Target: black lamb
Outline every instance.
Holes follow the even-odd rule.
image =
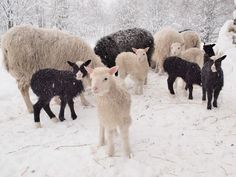
[[[168,90],[169,88],[170,93],[174,95],[175,93],[173,89],[173,84],[175,81],[177,77],[181,77],[186,83],[186,87],[185,88],[186,90],[189,89],[189,99],[193,99],[192,92],[193,88],[193,84],[201,85],[201,70],[198,64],[189,62],[178,57],[174,56],[172,57],[168,57],[164,62],[164,70],[168,73],[168,77],[167,81],[168,85]]]
[[[226,57],[226,55],[223,56],[215,60],[211,59],[209,56],[205,55],[204,56],[204,65],[202,69],[202,100],[205,101],[206,99],[206,92],[207,94],[208,100],[207,105],[207,109],[211,109],[212,107],[212,97],[214,93],[213,107],[217,107],[217,100],[220,92],[224,84],[224,78],[223,71],[221,67],[221,63]]]
[[[73,68],[72,71],[65,71],[53,69],[44,69],[40,70],[33,74],[31,81],[31,87],[33,91],[38,97],[38,101],[33,105],[34,111],[34,120],[37,126],[40,127],[40,112],[42,107],[51,119],[56,117],[50,108],[49,104],[51,100],[54,96],[59,96],[61,103],[60,111],[59,116],[60,122],[65,120],[64,116],[64,112],[66,104],[68,104],[71,112],[71,116],[73,120],[77,118],[77,116],[74,110],[74,105],[73,98],[79,95],[84,91],[84,87],[81,80],[76,78],[76,75],[79,74],[83,77],[87,76],[87,72],[84,68],[84,66],[88,66],[92,60],[87,60],[89,61],[84,62],[80,67],[75,63],[68,61],[67,63]]]
[[[204,43],[203,49],[205,53],[206,54],[210,57],[215,56],[215,51],[214,53],[213,47],[217,44],[206,44]]]
[[[94,49],[94,52],[101,57],[102,62],[109,68],[115,66],[115,60],[118,54],[122,52],[133,52],[132,48],[144,48],[142,49],[149,47],[149,49],[147,53],[147,57],[149,65],[150,66],[151,59],[154,49],[154,39],[152,35],[149,31],[139,28],[131,28],[133,29],[121,30],[119,31],[111,34],[107,36],[103,37],[99,40],[98,40]]]

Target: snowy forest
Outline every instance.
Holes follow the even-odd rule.
[[[0,0],[0,34],[2,34],[13,26],[23,24],[31,24],[39,27],[58,28],[78,35],[90,41],[94,42],[99,38],[112,32],[122,29],[134,27],[140,27],[148,30],[154,33],[163,26],[170,25],[180,30],[185,29],[193,29],[201,34],[202,40],[206,42],[215,41],[219,31],[219,28],[226,19],[231,19],[234,5],[232,0],[177,0],[167,0],[121,0],[117,1],[113,0],[50,0]]]

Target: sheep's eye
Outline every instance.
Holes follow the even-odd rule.
[[[144,53],[143,55],[145,55]]]
[[[104,78],[104,81],[107,81],[108,79],[109,78]]]

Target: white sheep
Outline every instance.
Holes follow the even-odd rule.
[[[127,75],[130,75],[132,80],[134,80],[135,84],[135,94],[143,94],[143,85],[146,84],[147,84],[147,78],[149,67],[148,61],[147,58],[147,54],[146,54],[149,48],[148,46],[147,48],[143,49],[138,49],[132,48],[132,50],[136,53],[130,52],[123,52],[117,56],[116,61],[116,65],[120,66],[119,67],[119,76],[123,79],[125,79]]]
[[[93,69],[89,67],[85,67],[89,74],[90,74],[92,91],[95,94],[97,102],[97,109],[100,126],[99,137],[99,146],[104,145],[105,141],[105,130],[107,131],[108,145],[108,155],[113,157],[114,153],[113,135],[117,127],[119,128],[122,137],[124,150],[126,156],[130,157],[131,154],[129,142],[129,129],[131,122],[130,110],[131,104],[131,97],[127,90],[120,81],[122,80],[112,75],[117,72],[118,66],[111,67],[113,68],[99,67]]]
[[[164,73],[163,64],[165,59],[170,56],[170,48],[172,43],[178,42],[184,44],[184,41],[182,35],[176,30],[170,27],[166,27],[158,31],[154,36],[155,48],[154,53],[152,59],[155,63],[156,62],[155,72],[157,72],[159,67],[159,74],[163,74]]]
[[[4,63],[7,70],[16,80],[20,91],[23,97],[29,112],[33,112],[33,108],[32,103],[29,96],[29,91],[30,81],[33,74],[37,71],[41,69],[48,68],[53,68],[61,70],[65,70],[70,69],[66,61],[71,60],[72,62],[81,61],[92,60],[92,66],[103,66],[100,59],[93,51],[90,46],[78,37],[58,30],[52,29],[47,29],[37,28],[30,26],[17,26],[12,28],[6,32],[2,39],[2,46],[1,44],[4,59]]]
[[[182,36],[184,40],[185,48],[185,49],[194,48],[192,47],[200,48],[201,42],[200,36],[199,36],[197,32],[193,31],[184,31],[180,33]]]
[[[204,59],[204,51],[200,50],[202,49],[196,48],[190,48],[186,50],[183,49],[183,45],[182,44],[177,42],[178,43],[173,43],[171,46],[171,56],[177,56],[185,60],[190,62],[197,63],[201,69],[203,67]]]

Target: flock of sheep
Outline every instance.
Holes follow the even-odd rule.
[[[77,118],[74,108],[73,98],[80,96],[83,105],[89,104],[83,93],[89,85],[97,100],[97,112],[100,124],[99,139],[99,145],[104,145],[105,141],[105,129],[107,133],[108,153],[109,157],[114,154],[113,135],[118,128],[122,137],[124,150],[126,156],[131,157],[131,152],[129,142],[129,129],[131,122],[130,110],[131,104],[131,97],[125,86],[124,80],[128,74],[135,84],[134,90],[135,94],[143,94],[143,85],[148,84],[148,74],[150,66],[154,67],[156,72],[160,74],[167,72],[168,76],[167,83],[170,94],[174,94],[173,85],[177,77],[182,78],[186,84],[185,90],[189,90],[189,99],[193,99],[192,92],[194,83],[202,86],[203,94],[202,100],[206,100],[206,92],[208,99],[207,108],[211,109],[212,96],[214,97],[213,106],[217,108],[217,98],[223,86],[223,72],[221,68],[221,62],[226,56],[215,55],[213,48],[214,44],[204,45],[202,51],[200,37],[196,32],[187,30],[179,32],[170,27],[166,27],[157,32],[154,36],[146,30],[139,28],[135,28],[119,31],[104,37],[97,41],[94,51],[90,46],[79,37],[54,29],[43,29],[30,26],[18,26],[10,29],[2,38],[2,50],[5,66],[7,70],[16,80],[29,112],[34,113],[34,119],[37,127],[41,127],[40,120],[40,112],[43,108],[50,118],[55,121],[59,121],[50,108],[50,100],[56,96],[60,98],[61,106],[59,116],[60,121],[65,120],[64,115],[65,106],[68,104],[71,111],[72,120]],[[38,101],[33,105],[29,96],[29,88],[31,87],[34,93],[39,97]],[[117,73],[120,77],[116,77]]]

